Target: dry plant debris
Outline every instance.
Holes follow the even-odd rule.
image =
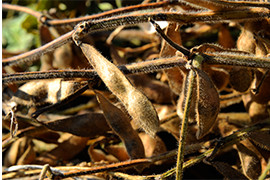
[[[193,0],[135,1],[64,1],[34,1],[8,1],[3,3],[2,80],[2,142],[3,168],[2,179],[166,179],[266,179],[270,178],[270,11],[270,3],[266,1]]]

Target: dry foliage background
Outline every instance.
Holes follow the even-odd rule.
[[[3,179],[176,179],[270,179],[270,116],[270,61],[269,57],[270,39],[269,2],[261,1],[184,0],[151,2],[147,1],[106,1],[92,0],[76,1],[27,1],[7,1],[3,3],[3,48],[2,131]]]

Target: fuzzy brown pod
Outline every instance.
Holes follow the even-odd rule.
[[[255,152],[252,151],[240,143],[238,143],[237,146],[238,152],[241,162],[243,171],[245,175],[251,179],[258,179],[258,178],[261,173],[261,166],[259,157],[257,156]]]
[[[52,80],[44,80],[32,81],[28,82],[20,87],[16,93],[14,95],[10,101],[19,104],[29,106],[37,106],[42,105],[46,103],[55,103],[63,99],[74,92],[81,87],[80,82],[64,81],[60,79],[54,79]]]
[[[111,103],[102,94],[97,91],[96,92],[96,96],[104,113],[104,117],[105,116],[108,123],[112,129],[121,139],[125,145],[127,151],[131,159],[144,158],[145,156],[144,151],[144,147],[140,138],[137,133],[132,127],[129,121],[129,117],[123,112],[118,108]]]
[[[242,95],[242,99],[245,107],[253,123],[261,121],[266,119],[270,117],[270,115],[268,111],[269,108],[267,104],[262,104],[258,103],[255,101],[254,100],[251,93],[244,95]]]
[[[243,92],[247,91],[250,87],[253,80],[253,74],[251,70],[246,68],[237,67],[233,67],[230,71],[229,73],[230,75],[230,83],[233,89],[239,92]]]
[[[189,119],[192,121],[196,120],[198,125],[198,129],[196,135],[197,138],[199,139],[206,135],[211,129],[215,123],[217,116],[219,112],[220,104],[219,95],[213,83],[207,74],[201,70],[196,68],[193,69],[196,73],[196,80],[194,81],[194,85],[192,91],[193,91],[193,95],[191,101],[189,116]],[[186,76],[185,81],[185,85],[177,105],[177,111],[180,118],[183,116],[184,109],[184,105],[186,100],[184,95],[190,90],[186,88],[188,83],[189,83]]]
[[[56,131],[66,132],[70,133],[74,135],[85,137],[93,137],[106,134],[106,132],[110,130],[110,128],[106,121],[106,120],[103,114],[91,112],[92,113],[88,113],[80,115],[75,115],[71,117],[60,119],[48,121],[44,123],[43,124],[49,129]]]
[[[80,47],[92,66],[93,66],[99,76],[103,81],[111,92],[122,102],[125,107],[127,111],[134,121],[138,123],[148,134],[154,136],[157,131],[159,127],[159,119],[156,111],[154,107],[144,94],[132,86],[128,79],[125,76],[115,65],[110,62],[98,52],[95,48],[88,44],[82,43]]]
[[[228,71],[225,70],[225,69],[218,67],[206,67],[204,66],[203,70],[208,74],[215,85],[216,88],[220,91],[221,91],[225,89],[229,83],[229,75]]]
[[[243,27],[240,35],[237,41],[237,48],[240,50],[252,53],[257,55],[258,56],[266,56],[269,52],[269,46],[270,48],[269,39],[269,32],[270,24],[268,19],[261,19],[263,20],[255,21],[251,21],[245,22],[244,27]]]

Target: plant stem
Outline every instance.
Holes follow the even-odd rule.
[[[188,90],[186,95],[186,99],[184,109],[183,118],[181,127],[180,131],[180,135],[178,151],[177,159],[176,176],[176,180],[181,180],[183,175],[183,171],[184,153],[184,149],[186,136],[187,132],[188,122],[188,118],[190,107],[192,96],[193,90],[193,86],[195,79],[196,74],[194,70],[190,70],[188,74]]]

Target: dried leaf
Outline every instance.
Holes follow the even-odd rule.
[[[138,135],[138,133],[134,130],[130,124],[129,119],[122,111],[112,104],[100,93],[96,91],[96,95],[108,123],[112,129],[121,139],[124,143],[128,153],[131,159],[134,159],[141,158],[145,157],[144,150],[144,148],[141,140]]]
[[[49,70],[53,69],[53,53],[49,53],[44,55],[40,58],[41,62],[41,66],[40,70],[43,71]],[[43,45],[53,40],[53,37],[52,37],[48,27],[44,25],[41,25],[39,28],[40,37],[41,41],[42,46]]]
[[[241,162],[243,171],[246,176],[252,179],[257,179],[261,173],[261,167],[260,160],[256,154],[252,151],[243,145],[239,143],[238,145],[237,143],[237,147]]]
[[[130,75],[132,76],[128,76],[128,77],[134,86],[143,92],[149,99],[154,101],[156,103],[170,103],[172,100],[172,92],[168,86],[164,83],[160,82],[162,81],[153,80],[146,75]]]
[[[73,135],[71,135],[68,139],[58,145],[58,147],[57,147],[51,151],[44,154],[36,158],[36,163],[41,164],[57,165],[57,163],[63,161],[67,161],[71,159],[83,150],[86,146],[87,142],[89,139],[88,137],[81,137]]]
[[[91,161],[95,162],[106,161],[110,163],[114,163],[119,162],[117,158],[112,155],[106,155],[103,151],[99,149],[95,149],[90,147],[88,150],[89,156],[90,154]]]
[[[21,137],[23,138],[20,138],[16,141],[15,141],[7,152],[6,152],[7,154],[4,159],[4,164],[5,166],[9,166],[19,164],[23,164],[32,163],[35,158],[35,153],[33,149],[33,145],[30,138],[26,137]]]
[[[127,161],[129,158],[130,160],[130,158],[127,152],[125,147],[122,145],[109,145],[111,146],[107,146],[105,147],[107,152],[110,154],[111,154],[115,157],[120,161]]]
[[[80,45],[83,52],[88,59],[90,63],[95,69],[100,77],[112,93],[114,93],[117,97],[123,104],[132,118],[134,120],[148,133],[153,136],[154,136],[157,131],[159,127],[159,120],[155,109],[149,100],[141,92],[134,88],[120,70],[116,66],[111,63],[105,58],[95,49],[91,46],[84,43]]]
[[[32,143],[30,143],[25,151],[19,158],[17,162],[17,165],[30,164],[33,162],[34,162],[34,161],[36,157],[36,151],[35,153],[34,147]]]
[[[164,72],[166,75],[170,86],[173,92],[178,95],[181,93],[182,89],[183,80],[184,78],[180,68],[179,67],[175,67],[175,68],[164,70]],[[182,42],[179,30],[180,30],[180,25],[179,25],[176,23],[169,23],[169,24],[166,28],[164,33],[169,37],[173,39],[175,43],[179,44],[180,46],[182,43]],[[174,56],[176,53],[176,49],[172,47],[167,43],[164,40],[162,46],[160,53],[160,57],[167,57]]]

